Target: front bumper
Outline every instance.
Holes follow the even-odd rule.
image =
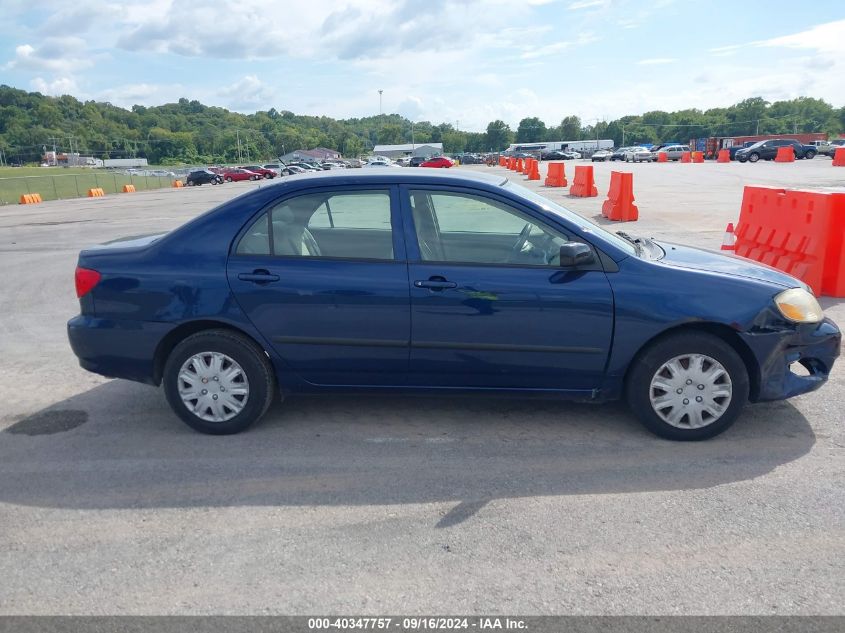
[[[758,392],[752,396],[755,401],[781,400],[813,391],[821,387],[828,379],[834,363],[840,354],[841,332],[834,322],[827,318],[817,324],[802,324],[788,330],[751,332],[741,335],[758,359],[760,371]],[[799,373],[793,371],[796,363],[806,370]]]

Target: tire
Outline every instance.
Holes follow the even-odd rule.
[[[272,402],[275,391],[273,370],[268,359],[262,350],[246,337],[230,330],[217,329],[202,331],[186,338],[173,349],[166,362],[163,374],[163,384],[167,400],[173,410],[188,426],[202,433],[217,435],[227,435],[241,432],[260,419],[266,412]],[[185,363],[193,357],[207,354],[221,354],[239,365],[240,372],[239,377],[244,377],[247,393],[240,411],[220,409],[228,419],[216,421],[204,419],[189,409],[180,392],[180,384],[187,388],[190,383],[184,382],[179,377]],[[225,392],[222,381],[215,377],[205,384],[220,385],[220,391]],[[198,388],[204,386],[198,382]],[[207,415],[212,410],[206,409]]]
[[[234,182],[233,181],[231,177],[227,177],[223,180],[228,183]]]
[[[804,158],[809,160],[812,159],[816,156],[816,152],[815,152],[811,150],[805,153]]]
[[[266,179],[272,179],[273,177],[273,175],[269,174],[265,174],[264,177]]]
[[[761,157],[758,153],[755,152],[748,155],[748,161],[752,163],[755,163],[759,161]]]
[[[194,181],[189,181],[191,180],[187,181],[186,182],[186,186],[193,186],[195,185]]]
[[[725,341],[711,334],[689,331],[669,335],[658,340],[641,352],[632,364],[626,384],[626,398],[632,410],[646,428],[658,436],[675,441],[697,441],[711,438],[723,432],[734,423],[748,399],[749,381],[745,364],[736,351]],[[725,372],[718,378],[719,384],[712,384],[702,379],[705,386],[685,383],[684,355],[696,355],[707,359],[701,367],[714,368],[707,361],[716,361]],[[729,390],[729,396],[713,397],[703,402],[718,412],[718,416],[705,412],[700,414],[702,426],[692,424],[697,406],[694,400],[700,397],[707,399],[710,393],[719,394]],[[678,406],[670,404],[676,394],[652,386],[654,380],[661,380],[674,391],[675,385],[684,390],[678,397]],[[669,370],[662,371],[665,364],[680,357],[679,373],[673,376]],[[671,402],[661,409],[651,403],[652,394],[655,398],[668,397]],[[673,414],[676,408],[682,413],[675,425],[663,418]]]

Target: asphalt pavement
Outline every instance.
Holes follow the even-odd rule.
[[[0,434],[0,614],[207,614],[444,613],[595,614],[843,614],[845,590],[845,431],[845,374],[841,362],[823,390],[785,402],[750,405],[734,428],[708,443],[680,444],[657,439],[641,428],[623,404],[595,405],[493,398],[395,397],[294,397],[273,406],[262,423],[238,437],[210,437],[193,432],[171,413],[160,389],[91,375],[80,369],[66,341],[65,322],[78,311],[72,277],[78,250],[93,243],[172,228],[223,201],[264,183],[237,183],[0,208]],[[791,164],[595,165],[600,194],[605,193],[610,169],[632,170],[641,219],[623,230],[718,249],[726,222],[738,219],[742,185],[842,187],[845,173],[822,158]],[[528,186],[586,216],[599,220],[602,197],[582,200],[530,182]],[[829,315],[845,324],[843,299],[824,299]],[[515,177],[502,168],[466,168]]]

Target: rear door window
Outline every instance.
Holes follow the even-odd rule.
[[[289,257],[326,257],[377,260],[394,260],[393,233],[391,222],[391,198],[389,189],[316,193],[298,196],[285,200],[256,220],[239,241],[235,253],[241,255],[269,255]]]

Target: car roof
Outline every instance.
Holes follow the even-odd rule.
[[[352,174],[347,170],[336,171],[332,170],[307,173],[288,177],[277,183],[268,186],[271,187],[280,187],[286,184],[313,184],[329,186],[341,184],[365,184],[369,182],[392,183],[429,184],[433,183],[451,185],[466,184],[470,185],[480,183],[497,186],[504,184],[508,180],[505,176],[469,171],[456,171],[436,170],[436,174],[428,171],[418,171],[404,168],[402,169],[376,170],[372,171],[356,170]]]

